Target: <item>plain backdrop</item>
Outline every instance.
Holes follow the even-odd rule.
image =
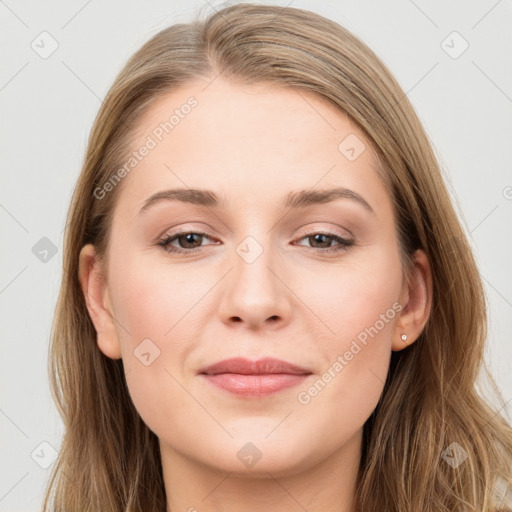
[[[0,69],[1,155],[0,223],[2,231],[0,289],[1,320],[0,397],[0,512],[40,511],[44,491],[62,435],[62,424],[50,395],[47,366],[50,327],[61,279],[63,230],[70,197],[80,171],[88,134],[103,97],[128,57],[159,30],[174,23],[191,21],[201,8],[206,14],[225,5],[214,1],[141,0],[133,2],[85,0],[35,2],[0,0],[2,65]],[[343,25],[365,41],[389,67],[412,102],[435,148],[453,197],[476,254],[489,301],[490,327],[486,358],[506,402],[512,401],[512,175],[511,171],[512,123],[512,4],[510,0],[452,1],[297,1],[269,3],[313,10]]]

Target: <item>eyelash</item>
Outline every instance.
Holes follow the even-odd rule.
[[[189,249],[178,248],[170,245],[171,242],[184,235],[193,234],[212,239],[207,233],[196,231],[183,231],[181,232],[171,233],[159,241],[157,245],[159,246],[168,253],[185,254],[189,254],[200,250],[202,246]],[[316,235],[323,235],[341,244],[337,247],[324,249],[318,248],[313,248],[313,249],[322,253],[340,253],[347,250],[350,246],[354,245],[354,241],[339,236],[333,233],[323,232],[314,232],[302,237],[300,240],[313,237]]]

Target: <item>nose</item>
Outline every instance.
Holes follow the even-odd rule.
[[[291,315],[291,297],[292,293],[286,285],[287,278],[278,257],[268,244],[260,244],[249,238],[249,242],[245,246],[242,242],[230,261],[231,270],[224,280],[224,288],[219,308],[219,313],[222,321],[227,324],[240,323],[253,330],[264,328],[280,329],[289,322]]]

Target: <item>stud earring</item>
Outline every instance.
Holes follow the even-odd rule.
[[[405,344],[407,340],[407,336],[406,334],[402,334],[401,337],[402,340]]]

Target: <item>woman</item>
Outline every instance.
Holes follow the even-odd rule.
[[[109,91],[93,127],[84,164],[70,207],[65,243],[64,275],[52,333],[51,364],[53,393],[65,423],[65,435],[44,503],[45,510],[160,511],[300,510],[317,511],[493,511],[509,509],[512,480],[512,429],[475,391],[486,339],[486,306],[481,282],[471,251],[451,203],[430,143],[406,95],[374,53],[346,29],[316,14],[299,9],[243,4],[225,8],[201,22],[171,26],[153,37],[129,60]]]

